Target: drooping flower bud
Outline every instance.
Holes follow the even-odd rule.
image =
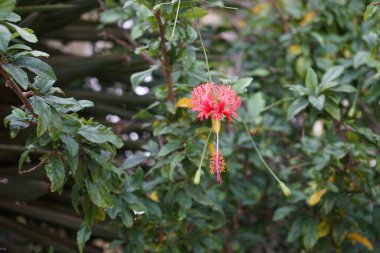
[[[281,189],[281,190],[286,197],[289,197],[291,194],[291,190],[285,185],[287,184],[285,184],[281,181],[280,180],[279,185]]]

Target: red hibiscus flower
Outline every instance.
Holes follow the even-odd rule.
[[[201,121],[205,118],[207,119],[211,116],[216,120],[221,120],[225,116],[229,122],[233,121],[231,116],[238,118],[238,117],[235,111],[240,107],[241,103],[241,99],[231,87],[230,85],[216,85],[213,83],[205,83],[207,84],[202,84],[194,88],[192,95],[192,103],[191,110],[199,112],[197,116]]]

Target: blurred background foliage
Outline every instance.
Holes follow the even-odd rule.
[[[16,109],[0,128],[0,251],[13,252],[77,252],[77,248],[89,252],[380,252],[380,142],[379,21],[376,1],[350,0],[303,1],[285,0],[236,0],[232,1],[176,0],[170,2],[139,0],[75,0],[71,1],[19,0],[13,10],[14,1],[3,0],[0,14],[1,42],[6,41],[12,31],[13,36],[9,44],[1,44],[2,81],[0,87],[1,121],[22,103],[12,90],[3,85],[11,77],[22,89],[34,91],[28,98],[37,116],[26,108]],[[244,100],[237,122],[221,122],[221,149],[225,155],[227,171],[223,176],[224,184],[219,185],[209,173],[207,159],[203,163],[200,184],[193,184],[211,122],[201,122],[188,109],[192,88],[208,80],[202,42],[206,48],[213,82],[231,84]],[[279,176],[292,189],[292,196],[285,198],[274,180],[265,170],[244,129],[243,123],[248,125],[249,131],[264,157]],[[56,73],[41,63],[31,66],[24,55],[42,56],[41,51],[51,55],[45,60]],[[21,79],[17,66],[28,69],[51,82],[31,81],[33,76],[27,71],[29,78]],[[8,47],[18,43],[26,44],[38,52],[27,50],[21,55]],[[59,90],[51,86],[56,76],[55,86],[65,92],[59,96],[76,98],[68,101],[50,95]],[[21,155],[25,170],[41,165],[29,173],[19,174],[18,161]],[[22,31],[6,22],[33,29],[38,43],[28,29]],[[20,130],[16,138],[10,138],[10,126],[14,135]],[[22,18],[8,16],[12,10]],[[61,129],[56,122],[69,122]],[[111,127],[118,138],[110,130],[95,122]],[[214,147],[209,145],[206,156]]]

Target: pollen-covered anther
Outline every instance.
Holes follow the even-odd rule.
[[[210,159],[210,172],[213,176],[216,172],[217,178],[217,182],[221,184],[223,181],[220,175],[220,173],[224,172],[225,170],[225,164],[223,154],[220,152],[213,152]]]

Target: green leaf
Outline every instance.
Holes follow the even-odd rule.
[[[15,65],[6,63],[8,64],[6,64],[2,65],[3,69],[9,74],[10,74],[14,81],[18,84],[25,90],[28,88],[29,84],[30,83],[26,72],[19,67]]]
[[[71,200],[72,206],[76,212],[78,215],[79,213],[79,208],[80,193],[80,189],[78,185],[79,184],[74,184],[71,190]]]
[[[189,42],[192,42],[196,40],[198,36],[198,34],[196,30],[190,25],[187,25],[186,28],[186,30],[188,37]]]
[[[145,30],[144,29],[143,25],[139,24],[137,24],[133,26],[131,30],[131,39],[135,40],[139,38],[143,35]]]
[[[341,85],[337,87],[336,87],[330,90],[337,92],[352,93],[357,91],[357,89],[351,85]]]
[[[45,101],[57,109],[57,111],[62,112],[60,113],[76,112],[84,109],[85,107],[89,107],[93,106],[93,102],[86,100],[82,100],[78,101],[75,99],[71,97],[72,98],[64,98],[52,95],[47,95],[45,96],[44,97]],[[39,88],[41,93],[47,92],[51,92],[52,86],[54,82],[49,81],[44,79],[39,79],[41,80],[37,82],[36,81],[35,86]]]
[[[150,200],[144,199],[145,200],[142,200],[145,207],[146,207],[148,215],[153,215],[159,217],[163,216],[162,215],[162,213],[161,209],[158,204]]]
[[[372,5],[374,4],[369,4],[366,9],[366,10],[364,14],[364,21],[367,21],[368,20],[376,13],[378,6]]]
[[[137,166],[146,161],[149,158],[146,155],[142,154],[136,154],[127,158],[124,162],[122,166],[122,169],[126,170]]]
[[[305,82],[306,86],[310,91],[314,91],[317,88],[318,84],[318,80],[317,75],[313,69],[309,67],[306,75]]]
[[[8,51],[15,50],[24,50],[31,51],[32,49],[30,47],[23,44],[15,44],[13,45],[8,47]]]
[[[325,101],[325,95],[321,95],[317,97],[312,95],[313,96],[309,96],[309,101],[316,109],[321,111],[323,109]]]
[[[38,76],[37,76],[34,78],[33,87],[39,90],[37,91],[41,94],[45,94],[50,92],[55,82],[54,80],[44,79]],[[44,96],[44,97],[48,104],[49,102],[50,97],[48,96]],[[55,97],[58,98],[60,97]],[[55,99],[54,100],[55,102]]]
[[[79,153],[78,153],[73,156],[72,156],[69,154],[67,154],[67,163],[71,170],[71,171],[75,177],[76,175],[77,177],[77,171],[79,163]]]
[[[56,77],[51,67],[47,64],[39,59],[28,56],[22,56],[14,61],[13,64],[14,64],[20,67],[24,67],[28,69],[36,74],[42,78],[52,80],[56,80]]]
[[[29,149],[28,147],[20,156],[18,164],[18,167],[20,170],[23,165],[25,161],[30,162],[29,154],[31,151],[30,147]]]
[[[124,15],[123,11],[115,9],[111,9],[103,11],[102,10],[100,18],[100,22],[106,24],[114,23],[124,18],[125,15]]]
[[[155,65],[150,68],[144,71],[134,73],[131,75],[131,79],[132,89],[135,89],[138,85],[142,83],[146,77],[150,76],[158,67],[159,66]]]
[[[211,206],[213,203],[211,201],[200,188],[192,185],[191,186],[187,186],[185,189],[185,191],[192,199],[201,204],[207,206]]]
[[[132,4],[136,2],[136,0],[126,0],[123,6],[123,10],[124,9],[132,5]]]
[[[65,144],[65,147],[69,155],[74,156],[78,153],[79,148],[79,144],[71,137],[68,135],[63,134],[63,135],[60,136],[61,141]]]
[[[207,15],[208,13],[205,9],[197,7],[196,7],[188,9],[186,12],[185,12],[179,15],[179,18],[181,18],[196,19],[201,18]]]
[[[302,111],[303,110],[308,106],[309,102],[306,98],[302,97],[300,98],[298,98],[292,102],[288,109],[287,114],[287,118],[288,120],[292,118]]]
[[[158,157],[166,156],[168,154],[182,147],[182,144],[178,141],[171,141],[163,146],[158,153],[157,156]]]
[[[13,23],[19,22],[21,19],[21,17],[17,14],[13,12],[12,12],[3,20],[8,21],[9,21]]]
[[[29,99],[32,106],[35,112],[39,117],[38,118],[37,133],[37,137],[39,137],[46,132],[50,124],[51,120],[51,109],[49,105],[40,97],[38,96],[34,96]]]
[[[283,219],[284,218],[288,215],[295,210],[296,210],[296,207],[294,206],[286,206],[284,207],[278,208],[275,212],[273,218],[274,221],[278,221]]]
[[[296,92],[298,96],[302,96],[306,95],[311,94],[310,90],[306,87],[301,85],[290,85],[289,88],[290,90]]]
[[[343,221],[341,220],[335,223],[333,227],[333,238],[335,243],[339,245],[344,239],[345,238],[347,233],[348,233],[347,228],[347,224]]]
[[[38,40],[36,36],[34,35],[32,30],[26,28],[22,28],[14,24],[7,22],[5,23],[10,26],[14,30],[25,40],[31,43],[36,43]]]
[[[89,196],[92,202],[99,207],[108,208],[109,208],[113,206],[112,201],[112,197],[110,192],[108,188],[104,183],[102,179],[98,178],[95,183],[93,182],[89,179],[86,180],[86,184]]]
[[[122,221],[125,226],[125,227],[130,228],[133,226],[133,217],[129,210],[124,209],[121,213],[121,215]]]
[[[30,56],[39,57],[49,57],[49,54],[46,53],[41,51],[35,50],[31,50],[33,51],[23,51],[18,53],[14,55],[13,56],[14,59],[17,59],[21,57],[22,56],[26,56],[26,55]]]
[[[247,87],[252,83],[253,79],[254,78],[240,78],[232,87],[232,89],[236,91],[239,95],[240,94],[245,92]]]
[[[342,75],[344,71],[344,67],[342,66],[336,66],[332,67],[324,74],[322,78],[321,83],[320,85],[323,86],[335,80]]]
[[[358,134],[363,136],[364,137],[370,142],[377,146],[380,146],[380,136],[376,134],[372,131],[372,129],[364,127],[357,127],[357,128],[353,130]]]
[[[366,65],[368,66],[369,61],[373,61],[369,52],[365,51],[360,51],[356,53],[353,60],[353,65],[355,69],[357,69],[361,66]]]
[[[4,120],[5,126],[7,126],[8,124],[12,131],[11,132],[11,136],[12,138],[16,137],[17,134],[19,129],[22,129],[27,127],[30,125],[28,121],[26,112],[18,108],[14,108],[12,111],[12,113],[10,115],[6,116]]]
[[[264,68],[258,68],[254,69],[252,72],[248,72],[253,76],[257,76],[262,77],[268,76],[270,73],[270,71],[268,69]]]
[[[247,100],[247,112],[242,115],[241,114],[241,118],[244,122],[251,123],[259,124],[263,121],[262,120],[261,114],[265,106],[265,100],[262,92],[257,92]]]
[[[169,178],[171,182],[174,182],[174,171],[178,164],[185,158],[185,154],[181,153],[176,153],[172,158],[170,163],[170,167]]]
[[[90,238],[91,234],[91,230],[90,226],[87,225],[86,222],[83,222],[80,227],[80,228],[77,233],[77,238],[78,248],[80,253],[84,253],[83,252],[85,246],[85,244]]]
[[[179,191],[176,196],[176,200],[179,205],[186,210],[190,208],[192,205],[192,200],[190,196],[184,192],[183,191]]]
[[[146,109],[141,109],[140,111],[135,114],[132,118],[135,119],[141,119],[141,120],[145,119],[149,119],[153,117],[153,115]]]
[[[304,221],[304,219],[302,218],[298,218],[293,222],[287,237],[287,241],[289,242],[293,242],[300,237],[303,231]]]
[[[16,0],[1,0],[0,3],[0,20],[4,20],[7,16],[9,16],[14,9],[16,4]]]
[[[51,122],[49,125],[48,129],[49,135],[52,139],[52,140],[56,141],[60,139],[60,134],[61,134],[63,130],[61,114],[60,114],[54,109],[52,109],[51,112]]]
[[[324,107],[324,110],[330,114],[333,118],[339,121],[341,116],[340,112],[340,108],[334,103],[329,100],[326,100]]]
[[[303,234],[303,241],[304,247],[308,250],[312,249],[314,247],[318,240],[318,228],[319,224],[318,221],[312,218],[310,218],[304,223],[302,232]]]
[[[61,190],[64,184],[65,178],[65,168],[63,162],[59,156],[57,155],[53,155],[55,156],[50,157],[48,161],[48,164],[46,164],[45,169],[48,177],[51,183],[51,190],[52,192],[59,191]]]
[[[122,140],[115,135],[112,131],[111,129],[107,128],[103,125],[92,126],[90,125],[84,125],[79,129],[78,134],[85,138],[87,140],[91,142],[100,144],[104,143],[109,142],[113,144],[118,148],[122,148],[123,144]]]
[[[372,59],[376,59],[378,54],[379,48],[380,50],[380,41],[375,45],[377,46],[374,46],[371,50],[371,55]]]
[[[319,86],[318,89],[318,94],[319,94],[325,91],[326,90],[328,90],[338,85],[338,82],[333,82],[335,81],[331,82],[325,83]]]
[[[10,32],[7,27],[4,26],[0,24],[0,52],[6,52],[8,47],[8,45],[10,41],[12,38],[12,36]]]
[[[301,56],[299,57],[298,57],[295,63],[295,67],[296,73],[301,79],[305,78],[308,69],[312,64],[311,59]]]

